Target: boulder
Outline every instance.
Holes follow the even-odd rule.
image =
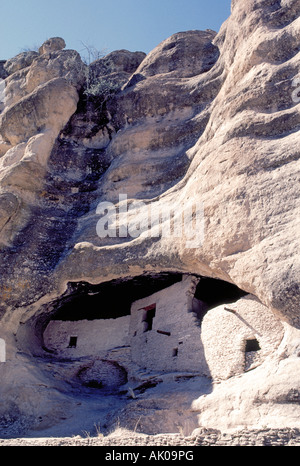
[[[136,72],[146,77],[162,74],[170,73],[170,76],[177,77],[191,77],[209,71],[218,59],[219,55],[219,50],[217,46],[212,43],[217,33],[211,30],[203,31],[194,30],[175,34],[162,42],[151,52],[148,55],[139,67]]]
[[[97,60],[90,64],[89,69],[89,78],[87,88],[87,93],[100,96],[109,93],[114,93],[121,89],[124,84],[126,84],[129,79],[147,55],[142,52],[132,52],[125,50],[118,50],[111,53],[104,57]]]
[[[63,78],[57,78],[51,80],[45,84],[38,87],[34,92],[23,98],[17,103],[9,108],[1,115],[0,124],[0,134],[5,141],[11,144],[16,145],[27,140],[31,137],[43,130],[50,129],[60,131],[67,123],[71,114],[75,112],[78,100],[78,95],[75,88]]]
[[[46,54],[40,55],[31,66],[26,77],[26,90],[29,94],[38,86],[54,78],[65,78],[69,83],[73,85],[79,90],[83,84],[86,78],[86,68],[82,61],[78,52],[73,50],[61,50],[57,51],[53,51],[50,55]]]
[[[27,52],[23,52],[19,54],[13,58],[6,61],[4,65],[4,68],[8,75],[12,75],[14,73],[30,66],[35,59],[39,56],[37,52],[33,51],[29,51]]]
[[[39,54],[41,55],[45,54],[62,50],[66,47],[66,43],[65,43],[64,39],[63,39],[59,37],[55,37],[49,39],[45,41],[39,49]]]
[[[65,78],[70,84],[75,86],[79,90],[85,82],[87,74],[86,67],[83,63],[78,52],[70,50],[61,50],[63,51],[54,52],[50,55],[45,54],[37,57],[28,67],[16,71],[5,80],[4,87],[4,98],[3,100],[4,108],[10,107],[35,90],[39,86],[44,84],[52,79],[59,78]]]
[[[144,52],[131,52],[127,50],[119,50],[110,53],[104,57],[99,59],[95,61],[90,64],[90,69],[94,76],[97,77],[104,76],[112,73],[123,72],[130,74],[130,75],[134,73],[143,60],[145,59],[146,55]]]

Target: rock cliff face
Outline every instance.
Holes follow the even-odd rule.
[[[214,428],[249,427],[299,427],[300,380],[298,376],[300,343],[299,174],[299,88],[300,0],[233,0],[231,15],[218,33],[210,30],[177,33],[157,46],[151,53],[117,51],[88,65],[84,64],[76,51],[66,49],[61,38],[50,39],[36,52],[23,53],[1,65],[0,76],[5,79],[0,118],[0,243],[1,337],[6,343],[6,361],[0,364],[1,387],[0,426],[48,427],[67,415],[72,403],[65,395],[65,386],[45,362],[40,335],[57,302],[67,297],[72,283],[88,283],[92,286],[115,280],[138,280],[139,276],[176,273],[215,278],[234,284],[257,299],[281,320],[285,330],[279,349],[262,366],[238,378],[233,377],[217,385],[209,395],[196,397],[193,406],[200,426]],[[149,222],[148,212],[172,212],[175,218],[183,219],[188,209],[200,207],[188,218],[191,225],[201,210],[200,222],[193,230],[192,245],[186,230],[177,235],[157,234],[155,224]],[[132,234],[121,234],[113,225],[120,217],[109,216],[110,236],[101,235],[101,217],[107,208],[122,208],[126,199],[132,203],[127,215]],[[161,223],[164,233],[168,225],[163,219]]]

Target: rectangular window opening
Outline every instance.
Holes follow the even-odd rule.
[[[246,339],[245,351],[246,353],[251,352],[255,352],[261,350],[258,340],[255,338],[247,340]]]
[[[172,357],[177,357],[178,355],[178,348],[177,347],[173,349],[172,353]]]
[[[144,312],[142,321],[144,325],[143,333],[144,331],[144,333],[152,330],[153,326],[153,320],[155,316],[156,312],[156,304],[151,304],[153,305],[148,306],[145,308],[143,308]]]
[[[68,348],[76,348],[77,346],[77,336],[71,336],[69,342]]]

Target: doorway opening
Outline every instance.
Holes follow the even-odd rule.
[[[153,326],[153,320],[155,316],[156,312],[156,304],[152,304],[142,310],[144,310],[143,320],[142,321],[144,326],[143,331],[144,333],[152,330]]]
[[[69,340],[69,343],[68,348],[76,348],[77,346],[77,338],[79,337],[75,336],[71,336]]]

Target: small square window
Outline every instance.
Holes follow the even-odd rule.
[[[247,340],[246,341],[245,350],[246,354],[248,352],[255,352],[261,350],[258,340],[255,338]]]

